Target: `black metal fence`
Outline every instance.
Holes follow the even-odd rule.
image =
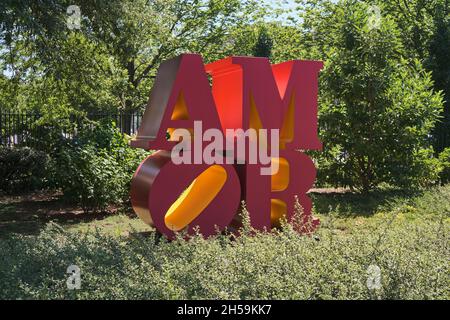
[[[30,145],[37,140],[45,138],[47,132],[53,128],[60,130],[60,134],[66,138],[73,138],[81,130],[87,126],[93,125],[94,122],[101,121],[113,121],[122,134],[132,135],[136,133],[140,125],[142,119],[143,113],[139,112],[131,113],[124,113],[122,112],[110,114],[90,114],[85,117],[71,115],[67,117],[61,117],[50,121],[35,113],[13,113],[0,111],[0,145],[10,146],[17,145]]]
[[[51,128],[52,124],[50,124],[38,114],[32,113],[13,113],[0,111],[0,145],[12,146],[13,145],[29,145],[35,141],[46,137],[45,133]],[[110,114],[90,114],[85,117],[79,117],[72,115],[66,118],[53,119],[53,123],[66,121],[68,125],[64,126],[57,125],[61,130],[61,135],[67,138],[72,138],[86,125],[85,120],[86,118],[93,121],[109,120],[114,122],[121,133],[132,135],[136,133],[141,123],[143,114],[142,112],[128,113],[119,112]],[[450,119],[446,119],[438,124],[432,138],[436,151],[439,152],[445,148],[450,146]]]

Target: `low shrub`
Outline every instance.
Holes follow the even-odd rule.
[[[449,299],[450,254],[448,224],[450,186],[425,194],[416,200],[397,205],[389,212],[380,212],[370,220],[374,223],[360,222],[347,231],[334,226],[333,212],[322,224],[315,236],[300,236],[288,225],[281,231],[270,233],[253,233],[245,229],[239,239],[221,235],[206,240],[196,235],[187,241],[181,237],[171,242],[160,239],[153,233],[145,237],[139,234],[118,238],[99,233],[68,233],[56,225],[50,225],[36,238],[16,236],[0,241],[0,299],[252,299]],[[76,264],[81,271],[81,290],[67,290],[67,267]],[[429,212],[432,202],[440,203],[436,212]],[[380,270],[379,277],[370,271],[372,265]]]
[[[35,148],[21,147],[9,148],[0,146],[0,191],[7,193],[14,193],[46,188],[62,191],[65,199],[75,205],[79,205],[86,211],[96,211],[105,209],[109,205],[116,205],[123,204],[129,201],[129,186],[133,173],[149,153],[129,146],[130,137],[123,135],[112,121],[84,123],[82,128],[74,138],[66,138],[61,135],[60,128],[56,126],[45,131],[49,141],[46,145],[43,141],[34,143]]]
[[[65,200],[80,205],[85,212],[103,210],[109,205],[119,205],[128,201],[131,178],[139,163],[144,160],[147,153],[141,150],[130,148],[129,143],[129,137],[122,135],[113,123],[102,123],[84,131],[76,139],[63,147],[55,157],[54,185],[62,190]]]
[[[124,171],[117,163],[113,156],[104,151],[97,151],[92,145],[91,146],[69,148],[61,152],[58,159],[57,178],[59,186],[63,192],[63,196],[68,202],[80,205],[85,212],[92,211],[103,210],[110,204],[119,204],[121,201],[127,178]]]
[[[43,152],[26,147],[0,147],[0,191],[8,194],[39,189],[45,187],[47,184],[49,161],[50,159],[48,155]]]
[[[69,234],[56,227],[50,227],[35,240],[18,237],[0,242],[0,256],[3,262],[0,268],[0,298],[49,299],[285,299],[450,299],[448,284],[450,271],[449,266],[448,236],[438,224],[384,230],[360,232],[345,236],[324,230],[319,233],[320,240],[310,237],[302,237],[290,229],[274,234],[245,235],[234,241],[224,235],[208,240],[196,236],[188,241],[181,239],[171,242],[162,241],[158,243],[155,235],[145,238],[139,236],[124,240],[99,234],[89,235]],[[66,284],[67,275],[66,270],[69,265],[77,265],[81,271],[81,290],[68,290]],[[381,271],[381,287],[373,289],[368,288],[368,267],[375,264]]]

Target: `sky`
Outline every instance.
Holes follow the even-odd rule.
[[[281,9],[293,9],[297,7],[298,5],[295,0],[261,0],[263,1],[267,4],[274,8]],[[277,17],[272,17],[274,16],[267,17],[267,21],[279,21],[283,23],[284,24],[290,24],[290,22],[287,18],[289,17],[289,14],[284,14]],[[9,76],[8,77],[12,75],[10,71],[6,70],[2,73],[7,76]]]
[[[282,9],[294,9],[299,5],[294,1],[296,0],[264,0],[265,3],[275,8]],[[274,19],[273,17],[269,17],[269,21],[273,20],[282,22],[286,23],[290,23],[287,19],[289,16],[289,14],[284,14]]]

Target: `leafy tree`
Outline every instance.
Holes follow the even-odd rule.
[[[185,52],[197,52],[206,56],[206,60],[211,60],[228,54],[233,47],[231,39],[232,32],[256,16],[256,5],[254,1],[223,0],[127,0],[95,1],[81,0],[76,3],[81,8],[81,29],[70,30],[66,24],[67,15],[66,9],[73,2],[64,0],[56,0],[40,3],[25,0],[13,1],[7,0],[0,5],[0,40],[3,48],[9,47],[16,49],[23,38],[24,46],[18,54],[12,55],[5,51],[3,60],[5,68],[11,68],[11,57],[24,61],[34,56],[37,60],[33,65],[36,70],[28,68],[22,74],[39,74],[38,84],[46,84],[41,79],[50,78],[67,98],[69,105],[75,109],[88,111],[117,109],[132,111],[142,108],[146,103],[153,78],[161,61]],[[27,83],[28,79],[20,78],[19,83]]]
[[[77,0],[81,13],[80,29],[69,30],[66,23],[69,0],[32,1],[28,0],[3,0],[0,6],[0,107],[8,109],[36,110],[44,114],[43,122],[73,114],[82,115],[93,112],[136,111],[145,105],[157,69],[161,61],[185,52],[200,52],[207,62],[231,55],[253,55],[270,57],[273,63],[293,59],[315,59],[327,62],[321,80],[320,125],[326,152],[318,156],[321,180],[368,191],[381,183],[410,186],[434,181],[438,170],[431,146],[430,134],[442,109],[442,97],[437,91],[441,89],[449,102],[449,19],[448,0],[412,0],[408,1],[386,0],[300,0],[299,15],[288,22],[260,18],[269,13],[265,5],[254,0]],[[370,5],[379,5],[381,22],[378,27],[371,26]],[[433,133],[446,132],[447,127],[440,125]],[[57,123],[68,126],[72,123]]]
[[[306,57],[305,46],[303,42],[303,36],[301,31],[299,27],[290,25],[279,24],[270,24],[269,34],[273,40],[272,55],[272,62],[276,63],[280,63],[286,61],[294,59],[305,59]]]
[[[396,22],[401,32],[401,37],[409,56],[416,57],[422,61],[426,69],[432,72],[435,89],[443,91],[446,103],[443,115],[443,121],[437,124],[436,130],[434,132],[437,138],[435,145],[438,152],[445,148],[445,141],[441,141],[447,134],[447,147],[450,142],[450,61],[448,58],[450,54],[450,2],[447,0],[410,0],[406,1],[388,0],[383,1],[378,1],[383,7],[385,12],[391,15]]]
[[[273,45],[273,42],[267,31],[265,27],[262,27],[259,32],[257,41],[252,51],[254,57],[265,57],[270,58]]]
[[[434,18],[435,20],[435,32],[433,35],[429,45],[429,55],[424,65],[433,72],[432,73],[436,88],[443,91],[446,103],[442,122],[437,124],[434,133],[436,137],[435,145],[438,152],[442,151],[446,147],[450,147],[450,62],[449,58],[450,54],[450,8],[448,0],[444,5],[438,7],[437,13]],[[446,139],[446,145],[445,143],[444,139]]]
[[[323,46],[316,51],[325,55],[326,66],[321,77],[320,110],[319,120],[322,138],[324,142],[324,153],[319,156],[321,160],[320,174],[322,179],[331,183],[349,186],[367,192],[382,183],[400,186],[420,185],[437,180],[438,166],[437,160],[432,157],[434,151],[430,145],[429,135],[442,109],[442,96],[434,91],[431,75],[424,70],[419,61],[409,62],[403,58],[404,50],[396,24],[390,16],[383,16],[378,28],[371,28],[366,5],[355,1],[342,1],[331,7],[332,11],[324,13],[328,18],[321,21],[321,32],[326,34],[326,38],[320,39]]]

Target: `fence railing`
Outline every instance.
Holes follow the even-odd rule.
[[[38,140],[46,138],[46,134],[52,127],[56,127],[55,123],[60,123],[56,126],[61,129],[60,134],[66,138],[72,138],[87,125],[85,120],[97,121],[108,120],[113,121],[121,133],[131,135],[136,134],[142,120],[143,113],[139,112],[131,113],[123,113],[123,112],[103,114],[98,113],[94,114],[89,114],[85,117],[79,117],[72,115],[68,117],[62,117],[57,119],[53,119],[49,122],[44,120],[41,115],[34,113],[13,113],[0,111],[0,145],[10,146],[17,145],[30,145]],[[67,125],[58,125],[63,122]]]
[[[29,145],[37,140],[45,137],[45,134],[52,126],[45,122],[39,114],[31,113],[13,113],[0,111],[0,145],[12,146],[13,145]],[[86,118],[93,121],[109,120],[114,121],[121,133],[132,135],[136,133],[141,123],[143,114],[142,112],[128,113],[119,112],[117,113],[102,113],[88,114]],[[441,151],[445,148],[450,146],[450,119],[446,119],[437,125],[432,135],[433,143],[437,152]],[[73,116],[57,119],[61,121],[68,121],[72,126],[67,126],[66,129],[62,130],[61,135],[67,138],[73,138],[83,127],[82,123],[84,118]]]

